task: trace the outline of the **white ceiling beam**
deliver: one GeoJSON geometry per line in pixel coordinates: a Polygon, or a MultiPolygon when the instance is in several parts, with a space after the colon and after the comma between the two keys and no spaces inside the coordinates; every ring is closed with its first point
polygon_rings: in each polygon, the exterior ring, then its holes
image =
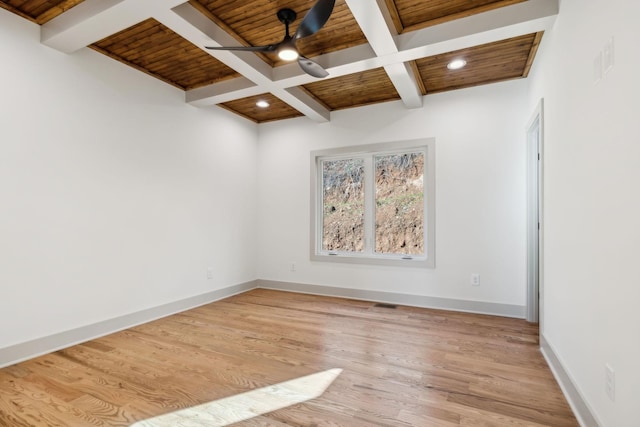
{"type": "MultiPolygon", "coordinates": [[[[71,53],[122,30],[152,17],[244,76],[185,92],[186,101],[195,106],[206,106],[269,92],[316,121],[328,121],[331,112],[298,87],[318,80],[302,72],[296,63],[273,68],[251,52],[212,51],[204,49],[205,45],[219,46],[238,45],[237,41],[183,0],[86,0],[78,5],[41,26],[41,43],[63,52],[71,53]]],[[[412,108],[422,105],[422,98],[414,71],[406,63],[417,59],[549,29],[555,20],[559,10],[559,0],[531,0],[401,35],[396,34],[389,12],[382,0],[376,0],[374,5],[360,0],[345,0],[369,43],[313,58],[329,72],[332,78],[384,67],[406,106],[412,108]]]]}
{"type": "Polygon", "coordinates": [[[390,54],[394,53],[398,51],[394,38],[397,33],[394,27],[389,25],[383,12],[383,7],[386,11],[386,7],[375,1],[349,0],[345,0],[346,3],[359,26],[368,42],[371,46],[378,56],[390,54]]]}
{"type": "Polygon", "coordinates": [[[189,41],[228,66],[243,75],[243,80],[238,82],[232,81],[211,85],[196,91],[189,91],[184,95],[188,103],[200,106],[207,105],[204,100],[216,97],[217,102],[225,102],[236,98],[224,97],[225,89],[230,90],[243,97],[269,92],[313,120],[323,122],[329,120],[330,114],[329,110],[314,99],[302,91],[294,91],[273,81],[273,67],[266,63],[253,52],[239,52],[212,50],[207,50],[203,46],[237,46],[238,42],[213,22],[188,3],[184,3],[157,17],[158,20],[189,41]],[[253,83],[259,90],[250,86],[247,82],[253,83]]]}
{"type": "MultiPolygon", "coordinates": [[[[348,6],[372,49],[378,57],[395,54],[399,52],[394,36],[397,35],[386,6],[380,1],[373,3],[360,0],[345,0],[348,6]]],[[[399,95],[407,108],[420,108],[422,104],[422,94],[415,74],[412,68],[402,63],[395,63],[383,67],[399,95]]]]}
{"type": "Polygon", "coordinates": [[[420,30],[403,34],[397,37],[397,43],[400,50],[399,59],[405,60],[416,59],[466,48],[550,29],[559,11],[559,0],[530,0],[523,2],[463,18],[420,30]]]}
{"type": "Polygon", "coordinates": [[[164,11],[184,2],[184,0],[86,0],[41,26],[41,42],[46,45],[62,52],[71,53],[151,17],[158,12],[164,11]]]}
{"type": "Polygon", "coordinates": [[[299,87],[292,87],[287,89],[283,89],[286,94],[286,100],[283,95],[278,95],[280,90],[275,93],[278,97],[284,100],[288,104],[316,122],[326,122],[330,121],[330,111],[316,100],[299,87]]]}
{"type": "MultiPolygon", "coordinates": [[[[369,61],[377,61],[375,54],[366,44],[312,58],[326,69],[330,70],[330,77],[337,77],[371,69],[377,67],[370,65],[369,61]]],[[[251,95],[246,95],[251,89],[246,88],[241,77],[187,91],[186,98],[189,103],[195,106],[202,106],[215,104],[231,100],[268,92],[268,88],[259,86],[255,88],[256,92],[251,92],[251,95]]],[[[273,84],[280,88],[289,88],[303,85],[318,81],[318,79],[307,74],[301,70],[297,63],[291,63],[273,68],[273,84]]]]}
{"type": "Polygon", "coordinates": [[[268,84],[271,80],[272,67],[261,59],[254,53],[248,52],[214,51],[205,49],[204,46],[239,46],[238,42],[216,24],[187,2],[171,10],[167,10],[155,18],[184,38],[200,48],[256,84],[268,84]]]}
{"type": "Polygon", "coordinates": [[[197,107],[203,107],[226,102],[247,97],[258,95],[265,93],[265,89],[257,85],[245,77],[238,77],[213,84],[189,90],[185,92],[185,98],[187,103],[197,107]]]}
{"type": "MultiPolygon", "coordinates": [[[[381,67],[390,68],[392,75],[394,66],[425,57],[436,55],[535,32],[547,30],[552,26],[558,11],[558,0],[531,0],[481,14],[401,35],[396,37],[400,51],[379,57],[368,43],[312,58],[329,72],[331,77],[337,77],[381,67]],[[508,9],[506,14],[501,15],[508,9]]],[[[188,92],[188,102],[197,105],[210,105],[242,97],[244,89],[235,87],[229,82],[222,82],[188,92]]],[[[296,63],[273,68],[274,83],[283,88],[294,87],[310,83],[318,80],[301,71],[296,63]]],[[[264,93],[268,91],[265,87],[256,88],[256,92],[264,93]]]]}
{"type": "MultiPolygon", "coordinates": [[[[375,53],[371,48],[369,44],[360,45],[311,58],[329,72],[328,78],[333,78],[358,72],[366,71],[373,68],[379,67],[382,65],[376,65],[377,57],[375,53]]],[[[318,79],[303,72],[296,63],[291,63],[274,68],[274,81],[281,86],[286,87],[302,85],[318,81],[318,79]]]]}
{"type": "Polygon", "coordinates": [[[423,96],[420,90],[418,80],[420,78],[408,64],[403,62],[399,62],[391,65],[384,66],[385,71],[390,79],[406,107],[410,109],[421,108],[423,104],[423,96]]]}

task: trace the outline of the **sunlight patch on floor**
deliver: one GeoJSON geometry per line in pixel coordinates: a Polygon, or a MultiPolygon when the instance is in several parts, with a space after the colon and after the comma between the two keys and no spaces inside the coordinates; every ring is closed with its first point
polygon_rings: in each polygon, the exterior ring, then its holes
{"type": "Polygon", "coordinates": [[[267,413],[316,398],[322,395],[325,391],[341,373],[342,369],[335,368],[269,386],[177,411],[134,423],[131,427],[220,427],[246,420],[267,413]]]}

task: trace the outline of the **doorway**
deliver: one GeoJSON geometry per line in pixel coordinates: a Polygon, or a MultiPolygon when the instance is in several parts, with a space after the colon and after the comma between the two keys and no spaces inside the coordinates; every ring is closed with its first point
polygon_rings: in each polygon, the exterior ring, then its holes
{"type": "Polygon", "coordinates": [[[527,296],[526,321],[533,323],[539,323],[541,318],[543,300],[542,273],[542,233],[543,229],[542,218],[542,194],[543,188],[542,184],[543,146],[544,125],[543,118],[543,100],[541,99],[535,111],[526,128],[527,171],[527,296]]]}

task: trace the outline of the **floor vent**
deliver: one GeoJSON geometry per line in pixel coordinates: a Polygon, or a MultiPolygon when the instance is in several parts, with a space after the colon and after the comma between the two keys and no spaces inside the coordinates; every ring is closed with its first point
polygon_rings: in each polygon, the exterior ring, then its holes
{"type": "Polygon", "coordinates": [[[397,307],[397,305],[384,303],[377,303],[373,306],[377,307],[391,309],[396,309],[397,307]]]}

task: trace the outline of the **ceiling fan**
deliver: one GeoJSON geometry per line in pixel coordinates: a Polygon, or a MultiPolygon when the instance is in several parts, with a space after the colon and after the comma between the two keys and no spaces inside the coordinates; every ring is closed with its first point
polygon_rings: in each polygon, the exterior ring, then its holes
{"type": "Polygon", "coordinates": [[[318,0],[304,17],[292,37],[289,32],[289,26],[296,18],[296,12],[291,9],[286,8],[280,9],[277,13],[277,17],[285,26],[285,36],[279,43],[262,46],[209,47],[211,46],[204,46],[208,49],[217,50],[242,51],[265,52],[276,52],[281,59],[291,61],[297,59],[299,65],[303,71],[312,76],[319,78],[323,78],[328,76],[328,72],[321,66],[312,60],[301,55],[296,47],[296,43],[299,39],[313,35],[321,29],[328,20],[334,8],[335,0],[318,0]]]}

